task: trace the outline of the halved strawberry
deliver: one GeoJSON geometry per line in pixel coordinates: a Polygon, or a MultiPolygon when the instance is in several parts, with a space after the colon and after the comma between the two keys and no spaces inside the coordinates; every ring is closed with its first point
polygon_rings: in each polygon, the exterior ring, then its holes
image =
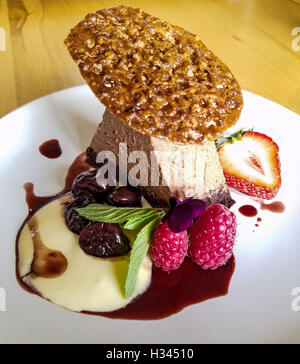
{"type": "Polygon", "coordinates": [[[264,134],[252,131],[245,131],[242,130],[229,137],[220,138],[217,143],[219,158],[222,165],[227,183],[229,186],[238,190],[243,193],[259,198],[268,200],[274,198],[277,194],[281,185],[281,172],[278,146],[271,138],[264,134]]]}

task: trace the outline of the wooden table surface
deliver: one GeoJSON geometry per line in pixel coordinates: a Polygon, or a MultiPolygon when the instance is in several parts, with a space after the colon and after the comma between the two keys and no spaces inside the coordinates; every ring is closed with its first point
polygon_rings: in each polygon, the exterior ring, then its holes
{"type": "Polygon", "coordinates": [[[0,51],[0,117],[19,106],[39,97],[65,88],[83,83],[76,66],[64,46],[63,41],[71,27],[78,23],[87,13],[106,7],[123,4],[141,8],[150,13],[199,35],[205,44],[219,56],[231,69],[243,88],[268,98],[300,114],[300,40],[295,39],[300,35],[300,0],[138,0],[126,1],[84,0],[0,0],[0,27],[6,32],[6,51],[0,51]]]}

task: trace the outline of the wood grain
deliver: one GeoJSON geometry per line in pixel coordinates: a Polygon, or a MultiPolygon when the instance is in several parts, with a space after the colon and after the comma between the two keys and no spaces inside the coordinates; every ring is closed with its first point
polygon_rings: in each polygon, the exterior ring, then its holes
{"type": "Polygon", "coordinates": [[[292,50],[292,29],[300,26],[300,0],[152,0],[147,2],[143,0],[123,1],[87,0],[0,0],[0,26],[6,30],[6,52],[0,52],[0,117],[19,106],[39,97],[58,90],[83,83],[76,66],[66,51],[63,41],[71,27],[78,23],[88,12],[92,12],[104,7],[117,5],[121,3],[135,7],[141,7],[146,11],[198,34],[206,45],[216,53],[231,69],[241,84],[242,88],[264,96],[300,114],[300,53],[292,50]]]}

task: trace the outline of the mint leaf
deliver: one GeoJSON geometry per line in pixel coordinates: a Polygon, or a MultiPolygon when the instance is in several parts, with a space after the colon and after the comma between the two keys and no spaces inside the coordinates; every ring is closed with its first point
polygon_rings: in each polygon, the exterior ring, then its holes
{"type": "Polygon", "coordinates": [[[129,265],[125,287],[125,295],[126,299],[130,298],[133,292],[137,279],[140,268],[145,256],[149,250],[152,239],[153,234],[155,230],[159,224],[162,216],[158,216],[153,218],[148,224],[144,226],[138,234],[135,241],[131,252],[129,265]]]}
{"type": "Polygon", "coordinates": [[[144,226],[150,222],[156,217],[162,216],[161,215],[161,213],[157,211],[153,210],[147,212],[140,216],[132,217],[131,216],[127,222],[122,224],[122,227],[125,229],[132,230],[136,230],[144,226]]]}
{"type": "Polygon", "coordinates": [[[75,209],[79,214],[79,215],[91,221],[103,222],[108,223],[118,223],[120,224],[131,219],[136,219],[142,216],[151,211],[159,211],[162,213],[163,209],[143,208],[120,208],[107,205],[92,204],[84,208],[75,209]]]}

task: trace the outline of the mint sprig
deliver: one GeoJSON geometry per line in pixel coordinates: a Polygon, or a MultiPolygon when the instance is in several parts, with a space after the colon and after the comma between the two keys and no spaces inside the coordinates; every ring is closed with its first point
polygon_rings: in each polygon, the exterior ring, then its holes
{"type": "Polygon", "coordinates": [[[161,216],[157,216],[140,230],[137,236],[132,248],[128,270],[127,276],[125,284],[125,297],[130,298],[134,289],[137,279],[140,267],[143,261],[145,256],[149,250],[153,234],[155,230],[159,224],[161,220],[161,216]]]}
{"type": "Polygon", "coordinates": [[[131,296],[135,286],[140,268],[141,265],[150,247],[153,234],[160,222],[164,213],[164,209],[142,208],[120,208],[107,205],[92,204],[84,208],[75,209],[79,214],[79,215],[91,221],[109,223],[117,223],[121,225],[123,229],[134,230],[142,229],[138,233],[132,247],[127,276],[125,284],[125,297],[127,300],[131,296]]]}

